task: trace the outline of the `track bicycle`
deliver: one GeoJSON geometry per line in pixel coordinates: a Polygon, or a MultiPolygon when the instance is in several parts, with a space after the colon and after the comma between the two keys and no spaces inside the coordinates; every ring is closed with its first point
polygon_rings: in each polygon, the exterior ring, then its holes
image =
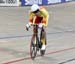
{"type": "MultiPolygon", "coordinates": [[[[44,56],[46,50],[41,50],[42,44],[42,40],[41,42],[42,38],[42,34],[43,36],[42,31],[44,30],[42,26],[40,36],[39,38],[38,33],[38,25],[33,25],[33,34],[31,39],[30,48],[30,53],[31,59],[34,59],[36,56],[38,51],[40,51],[41,56],[44,56]]],[[[45,43],[46,45],[46,35],[44,38],[45,43]]]]}

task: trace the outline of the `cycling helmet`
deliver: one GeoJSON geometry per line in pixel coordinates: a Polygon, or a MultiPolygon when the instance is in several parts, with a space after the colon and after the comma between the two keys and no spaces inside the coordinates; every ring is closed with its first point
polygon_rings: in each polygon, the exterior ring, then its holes
{"type": "Polygon", "coordinates": [[[33,4],[31,7],[31,12],[35,12],[34,13],[40,10],[38,9],[40,8],[37,4],[33,4]]]}

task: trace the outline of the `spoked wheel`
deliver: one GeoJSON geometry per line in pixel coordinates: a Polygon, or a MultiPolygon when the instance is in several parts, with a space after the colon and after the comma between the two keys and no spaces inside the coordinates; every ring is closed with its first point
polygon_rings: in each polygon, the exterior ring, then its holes
{"type": "Polygon", "coordinates": [[[37,48],[36,43],[37,43],[36,38],[34,38],[31,43],[30,46],[30,54],[32,60],[33,58],[33,61],[36,56],[37,52],[37,48]]]}

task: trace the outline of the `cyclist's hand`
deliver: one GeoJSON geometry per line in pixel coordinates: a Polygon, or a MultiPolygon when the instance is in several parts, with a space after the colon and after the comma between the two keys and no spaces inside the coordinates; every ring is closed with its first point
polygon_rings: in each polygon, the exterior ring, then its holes
{"type": "Polygon", "coordinates": [[[27,32],[29,29],[27,26],[26,28],[27,32]]]}
{"type": "Polygon", "coordinates": [[[28,31],[30,26],[28,23],[26,26],[26,30],[28,31]]]}
{"type": "Polygon", "coordinates": [[[27,25],[26,23],[26,29],[28,32],[30,25],[31,27],[31,25],[30,21],[27,25]]]}
{"type": "Polygon", "coordinates": [[[39,28],[42,28],[43,26],[43,24],[41,22],[39,25],[39,28]]]}

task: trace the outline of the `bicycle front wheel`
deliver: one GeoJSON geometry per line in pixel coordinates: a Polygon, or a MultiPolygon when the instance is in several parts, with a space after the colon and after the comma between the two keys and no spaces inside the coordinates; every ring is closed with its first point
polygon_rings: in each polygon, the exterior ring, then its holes
{"type": "Polygon", "coordinates": [[[36,57],[37,51],[37,46],[36,45],[37,41],[36,37],[32,37],[31,43],[30,46],[30,53],[31,59],[35,60],[33,59],[36,57]]]}

